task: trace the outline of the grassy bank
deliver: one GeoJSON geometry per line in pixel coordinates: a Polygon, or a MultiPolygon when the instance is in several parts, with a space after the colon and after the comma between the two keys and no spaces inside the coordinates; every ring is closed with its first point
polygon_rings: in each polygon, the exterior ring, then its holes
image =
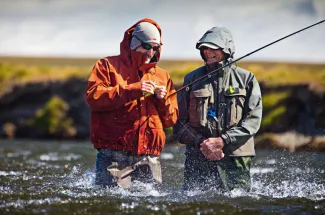
{"type": "MultiPolygon", "coordinates": [[[[30,58],[8,57],[0,57],[0,91],[13,84],[17,84],[29,82],[52,80],[65,79],[71,77],[78,77],[87,79],[91,70],[97,59],[57,58],[30,58]]],[[[304,83],[309,84],[313,87],[321,90],[325,89],[325,62],[321,64],[285,63],[259,62],[247,62],[243,61],[238,63],[237,65],[254,73],[258,80],[269,86],[284,86],[300,84],[304,83]]],[[[169,72],[175,84],[181,84],[183,80],[184,75],[196,68],[202,65],[202,61],[178,60],[163,60],[158,64],[169,72]]]]}

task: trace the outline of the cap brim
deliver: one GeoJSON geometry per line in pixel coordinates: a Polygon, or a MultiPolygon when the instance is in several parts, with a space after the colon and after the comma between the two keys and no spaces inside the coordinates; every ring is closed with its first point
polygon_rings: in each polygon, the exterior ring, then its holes
{"type": "Polygon", "coordinates": [[[208,43],[201,43],[198,47],[199,50],[201,47],[208,47],[212,49],[218,49],[222,48],[214,44],[208,43]]]}
{"type": "Polygon", "coordinates": [[[161,42],[154,40],[147,40],[143,42],[149,43],[150,42],[155,43],[159,45],[163,45],[159,43],[161,42]]]}

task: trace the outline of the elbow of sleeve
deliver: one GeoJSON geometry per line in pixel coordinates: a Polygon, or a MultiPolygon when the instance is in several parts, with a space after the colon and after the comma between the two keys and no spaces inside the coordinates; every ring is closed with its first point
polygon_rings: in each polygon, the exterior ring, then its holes
{"type": "Polygon", "coordinates": [[[91,97],[90,99],[88,95],[84,95],[85,102],[91,109],[92,107],[92,100],[91,97]]]}
{"type": "Polygon", "coordinates": [[[92,101],[90,100],[86,100],[87,105],[89,106],[90,110],[95,111],[102,109],[92,101]]]}

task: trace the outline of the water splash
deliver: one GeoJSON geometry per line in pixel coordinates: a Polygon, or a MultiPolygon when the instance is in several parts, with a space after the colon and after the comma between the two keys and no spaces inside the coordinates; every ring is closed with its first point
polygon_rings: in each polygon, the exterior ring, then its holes
{"type": "Polygon", "coordinates": [[[116,212],[135,214],[159,213],[170,214],[185,210],[184,214],[211,214],[215,213],[226,214],[235,214],[245,210],[255,213],[269,214],[275,211],[282,211],[282,213],[301,212],[320,214],[324,213],[325,187],[324,183],[325,161],[324,156],[311,153],[298,153],[288,154],[284,152],[273,153],[269,151],[258,152],[251,169],[252,181],[252,192],[245,192],[241,190],[234,190],[225,194],[216,190],[182,192],[182,187],[184,167],[184,152],[181,146],[167,148],[162,154],[161,159],[163,174],[163,184],[159,187],[139,182],[133,183],[131,189],[113,188],[102,188],[94,184],[95,178],[95,152],[84,146],[71,144],[67,147],[59,147],[41,142],[37,147],[25,144],[17,145],[8,144],[4,150],[0,150],[0,155],[3,159],[0,169],[0,196],[3,200],[0,204],[0,208],[9,212],[22,211],[26,213],[36,211],[49,214],[59,208],[69,208],[71,213],[92,208],[94,214],[112,210],[116,212]]]}

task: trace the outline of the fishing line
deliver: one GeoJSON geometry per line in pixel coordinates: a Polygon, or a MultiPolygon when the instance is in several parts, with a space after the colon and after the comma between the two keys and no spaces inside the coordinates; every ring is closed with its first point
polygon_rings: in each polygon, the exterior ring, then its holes
{"type": "MultiPolygon", "coordinates": [[[[316,23],[299,30],[283,37],[270,43],[259,48],[237,59],[233,61],[230,61],[224,65],[215,70],[212,71],[206,74],[190,83],[181,87],[181,88],[177,90],[168,96],[168,98],[181,91],[185,89],[185,90],[184,94],[190,90],[191,86],[199,82],[200,83],[205,80],[211,78],[212,76],[218,74],[216,73],[221,71],[220,70],[235,63],[240,60],[249,56],[261,50],[278,42],[294,35],[310,28],[325,22],[325,20],[323,20],[316,23]]],[[[179,98],[181,99],[185,96],[183,94],[183,96],[179,98]]]]}

